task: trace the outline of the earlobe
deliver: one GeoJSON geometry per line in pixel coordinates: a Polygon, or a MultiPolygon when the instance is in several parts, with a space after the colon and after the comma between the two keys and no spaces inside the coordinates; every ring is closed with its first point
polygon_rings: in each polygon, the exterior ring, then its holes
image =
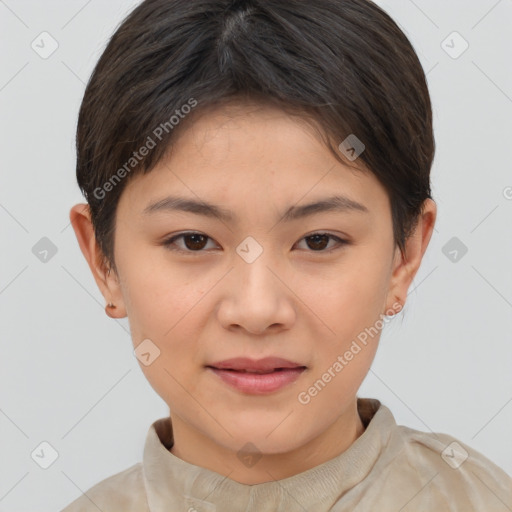
{"type": "Polygon", "coordinates": [[[111,273],[110,269],[106,268],[105,258],[96,240],[90,212],[89,205],[85,203],[81,203],[73,206],[70,211],[70,220],[82,253],[86,260],[97,284],[107,304],[105,310],[108,316],[112,318],[122,318],[126,316],[119,283],[111,273]]]}

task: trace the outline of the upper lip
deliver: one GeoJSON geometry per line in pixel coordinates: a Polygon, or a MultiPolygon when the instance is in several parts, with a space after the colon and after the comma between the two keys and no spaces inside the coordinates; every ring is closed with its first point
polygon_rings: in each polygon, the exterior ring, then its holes
{"type": "Polygon", "coordinates": [[[255,371],[267,371],[282,368],[305,368],[305,366],[279,357],[268,357],[257,360],[249,358],[238,357],[213,363],[207,366],[219,369],[246,370],[255,371]]]}

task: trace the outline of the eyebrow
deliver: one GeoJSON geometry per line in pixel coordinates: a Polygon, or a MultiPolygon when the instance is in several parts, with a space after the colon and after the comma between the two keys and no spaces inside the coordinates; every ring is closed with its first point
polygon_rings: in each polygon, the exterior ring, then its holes
{"type": "MultiPolygon", "coordinates": [[[[169,196],[157,201],[149,204],[142,212],[144,216],[154,213],[164,211],[182,211],[217,219],[226,222],[234,222],[238,219],[234,213],[220,206],[203,201],[199,201],[183,197],[173,196],[169,196]]],[[[300,219],[324,212],[360,212],[369,213],[368,208],[362,204],[347,197],[342,195],[334,195],[300,206],[292,206],[288,208],[282,217],[281,221],[288,222],[300,219]]]]}

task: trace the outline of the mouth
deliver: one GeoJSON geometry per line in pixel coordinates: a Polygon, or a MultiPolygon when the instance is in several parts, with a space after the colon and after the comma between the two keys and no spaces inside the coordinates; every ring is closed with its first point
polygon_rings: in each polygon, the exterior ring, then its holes
{"type": "Polygon", "coordinates": [[[254,360],[246,358],[236,358],[215,363],[206,367],[221,379],[221,381],[233,388],[243,393],[250,394],[267,394],[281,389],[297,380],[308,367],[280,358],[271,357],[259,360],[254,360]]]}
{"type": "Polygon", "coordinates": [[[300,369],[304,369],[307,368],[303,366],[294,368],[275,368],[271,370],[245,370],[247,369],[238,370],[227,368],[218,368],[210,366],[207,366],[207,368],[211,368],[213,369],[240,373],[263,374],[268,374],[276,372],[293,370],[300,369]]]}
{"type": "Polygon", "coordinates": [[[208,366],[216,369],[225,370],[230,370],[243,372],[262,373],[267,373],[279,370],[283,370],[301,368],[305,368],[305,366],[295,362],[279,357],[267,357],[258,360],[242,357],[238,357],[216,362],[208,366]]]}

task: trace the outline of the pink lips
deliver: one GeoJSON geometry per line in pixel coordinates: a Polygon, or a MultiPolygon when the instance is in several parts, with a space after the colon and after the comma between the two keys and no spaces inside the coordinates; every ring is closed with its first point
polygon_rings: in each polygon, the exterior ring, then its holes
{"type": "Polygon", "coordinates": [[[242,392],[250,394],[266,394],[280,389],[296,380],[307,367],[285,359],[274,357],[268,357],[263,359],[257,360],[246,358],[235,358],[214,363],[206,366],[226,383],[242,392]]]}

